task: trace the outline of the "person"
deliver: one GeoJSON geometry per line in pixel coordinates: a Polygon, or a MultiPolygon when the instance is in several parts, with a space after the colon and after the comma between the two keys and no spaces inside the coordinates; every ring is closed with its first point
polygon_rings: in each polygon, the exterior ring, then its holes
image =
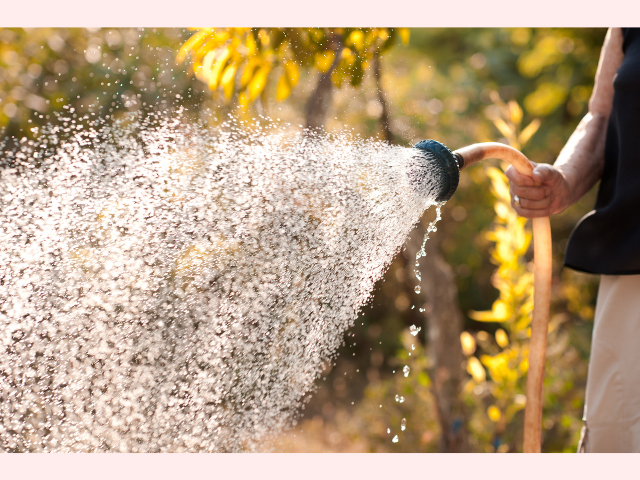
{"type": "Polygon", "coordinates": [[[640,286],[640,111],[640,29],[610,28],[607,33],[602,49],[588,112],[569,139],[553,165],[535,163],[532,177],[521,175],[511,166],[507,169],[513,206],[520,216],[531,218],[558,214],[577,201],[600,180],[595,209],[582,218],[571,233],[565,255],[565,266],[577,270],[601,275],[597,299],[586,392],[584,420],[579,450],[583,452],[640,452],[640,286]]]}

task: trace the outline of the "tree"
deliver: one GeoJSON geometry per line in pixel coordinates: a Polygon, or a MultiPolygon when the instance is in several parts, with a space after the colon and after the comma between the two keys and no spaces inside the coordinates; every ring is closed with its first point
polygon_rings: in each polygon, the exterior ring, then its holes
{"type": "MultiPolygon", "coordinates": [[[[228,102],[235,101],[244,108],[269,94],[268,83],[272,78],[276,82],[275,97],[279,101],[287,98],[298,82],[301,70],[317,71],[319,76],[317,85],[306,106],[306,123],[308,128],[318,128],[323,126],[331,99],[332,90],[347,81],[356,87],[361,85],[365,69],[372,64],[380,93],[380,55],[394,45],[399,36],[403,43],[408,43],[408,30],[387,28],[306,28],[203,28],[197,30],[182,46],[177,58],[182,61],[191,56],[196,77],[208,85],[228,102]]],[[[383,114],[382,119],[385,136],[389,139],[388,115],[383,114]]],[[[381,92],[379,98],[386,113],[384,98],[381,92]]]]}
{"type": "Polygon", "coordinates": [[[206,98],[199,83],[175,62],[176,48],[182,43],[185,32],[181,29],[157,29],[113,28],[105,29],[53,28],[17,29],[0,29],[0,128],[4,127],[6,136],[32,137],[31,129],[53,122],[65,105],[74,109],[76,116],[116,116],[141,109],[160,109],[180,105],[192,111],[197,110],[206,98]]]}
{"type": "MultiPolygon", "coordinates": [[[[440,249],[440,237],[434,234],[424,245],[424,258],[417,267],[423,280],[419,294],[428,306],[425,316],[426,331],[433,363],[430,373],[433,384],[432,389],[441,433],[440,450],[447,453],[464,453],[470,451],[467,424],[468,414],[461,395],[466,373],[459,367],[464,359],[459,339],[464,326],[464,317],[459,303],[454,271],[442,256],[440,249]]],[[[429,232],[421,222],[412,236],[407,248],[412,260],[408,262],[408,267],[415,263],[425,233],[429,232]]]]}

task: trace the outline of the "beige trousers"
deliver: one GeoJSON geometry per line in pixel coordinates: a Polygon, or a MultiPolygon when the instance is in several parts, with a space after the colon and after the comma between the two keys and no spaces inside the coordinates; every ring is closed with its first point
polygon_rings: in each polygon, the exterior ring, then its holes
{"type": "Polygon", "coordinates": [[[598,292],[593,335],[586,391],[585,414],[585,423],[579,451],[589,452],[640,452],[640,275],[609,276],[602,275],[598,292]]]}

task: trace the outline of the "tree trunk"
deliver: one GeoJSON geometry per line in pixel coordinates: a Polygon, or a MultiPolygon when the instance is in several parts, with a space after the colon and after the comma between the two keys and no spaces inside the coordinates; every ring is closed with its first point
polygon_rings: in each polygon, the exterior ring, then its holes
{"type": "MultiPolygon", "coordinates": [[[[429,348],[434,358],[434,366],[431,374],[433,381],[433,391],[436,402],[438,417],[442,432],[441,451],[455,453],[469,452],[467,417],[460,393],[466,376],[462,365],[464,360],[460,340],[464,322],[464,318],[459,305],[455,275],[440,253],[440,240],[437,235],[432,233],[425,246],[426,256],[420,259],[419,271],[422,279],[422,287],[420,295],[429,308],[425,313],[425,324],[429,348]]],[[[381,82],[380,54],[376,53],[373,60],[373,69],[378,95],[378,100],[382,106],[380,121],[386,140],[393,144],[394,140],[390,127],[388,106],[384,94],[381,82]]],[[[406,267],[406,272],[414,272],[416,256],[422,244],[426,231],[422,221],[417,226],[407,244],[408,261],[406,267]]]]}
{"type": "Polygon", "coordinates": [[[336,45],[334,49],[335,54],[333,62],[328,71],[320,74],[318,84],[314,93],[310,98],[306,106],[306,126],[310,129],[316,129],[324,127],[326,118],[327,112],[331,104],[332,93],[333,87],[331,79],[331,75],[339,63],[342,52],[343,41],[341,37],[336,37],[334,41],[336,45]]]}
{"type": "MultiPolygon", "coordinates": [[[[469,447],[466,412],[460,393],[466,375],[462,366],[464,359],[459,338],[463,327],[463,317],[458,300],[458,293],[452,268],[446,262],[441,255],[438,234],[432,234],[425,247],[426,255],[420,259],[419,271],[422,277],[422,287],[420,295],[426,302],[427,306],[425,313],[428,348],[434,359],[434,366],[431,372],[439,422],[442,430],[441,451],[455,453],[469,452],[469,447]]],[[[426,229],[421,221],[407,245],[410,260],[408,266],[411,272],[414,268],[416,255],[420,248],[426,229]]]]}
{"type": "Polygon", "coordinates": [[[384,137],[386,141],[390,142],[394,141],[390,127],[388,104],[387,104],[383,90],[381,80],[381,76],[380,53],[376,51],[373,57],[373,71],[375,79],[378,97],[378,100],[382,107],[382,112],[379,120],[382,128],[384,137]]]}

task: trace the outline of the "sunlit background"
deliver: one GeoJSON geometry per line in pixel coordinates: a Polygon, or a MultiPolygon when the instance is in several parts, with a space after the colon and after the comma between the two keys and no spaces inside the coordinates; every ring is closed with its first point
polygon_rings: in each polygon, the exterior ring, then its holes
{"type": "MultiPolygon", "coordinates": [[[[184,108],[193,118],[210,111],[221,121],[229,114],[243,118],[262,116],[292,128],[323,127],[330,131],[349,130],[365,138],[375,137],[408,147],[425,138],[437,139],[453,149],[478,141],[500,141],[520,148],[534,162],[552,162],[587,109],[605,29],[392,29],[0,29],[0,126],[8,145],[34,136],[38,129],[72,108],[77,114],[115,119],[137,110],[184,108]]],[[[373,300],[346,336],[336,364],[328,366],[300,417],[298,425],[266,448],[282,451],[416,452],[459,451],[498,452],[521,451],[526,366],[528,316],[531,306],[530,226],[509,208],[508,188],[498,162],[489,162],[463,171],[458,191],[443,209],[443,216],[422,260],[423,288],[416,294],[415,257],[432,212],[428,212],[377,288],[373,300]],[[413,324],[421,328],[416,337],[408,331],[413,324]],[[410,365],[411,375],[403,375],[402,366],[410,365]]],[[[562,269],[562,257],[572,225],[593,206],[594,191],[568,210],[553,218],[554,276],[544,401],[543,452],[575,451],[580,431],[597,278],[562,269]]]]}

